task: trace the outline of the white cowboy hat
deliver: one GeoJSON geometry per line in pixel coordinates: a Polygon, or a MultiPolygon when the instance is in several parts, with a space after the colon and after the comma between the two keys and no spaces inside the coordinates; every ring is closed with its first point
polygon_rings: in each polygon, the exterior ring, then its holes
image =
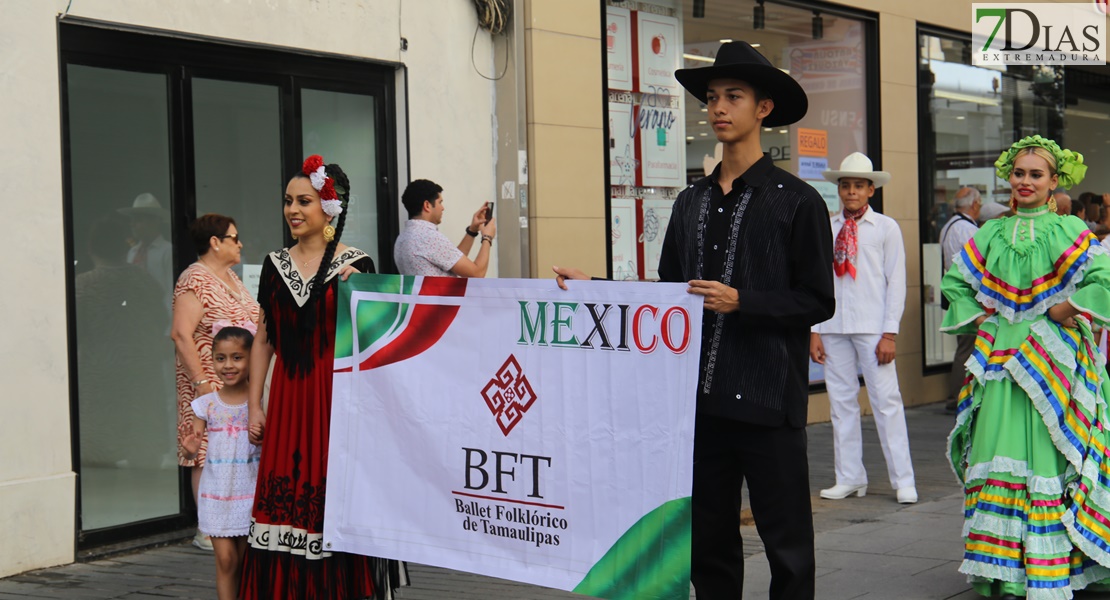
{"type": "Polygon", "coordinates": [[[1010,210],[1008,206],[997,202],[984,200],[980,209],[979,220],[984,222],[997,217],[1009,211],[1010,210]]]}
{"type": "Polygon", "coordinates": [[[838,183],[841,178],[858,178],[870,180],[877,189],[890,181],[891,173],[883,171],[874,171],[872,161],[865,155],[859,152],[853,152],[844,158],[838,170],[826,170],[822,174],[829,182],[838,183]]]}
{"type": "Polygon", "coordinates": [[[131,207],[120,208],[116,211],[125,216],[151,215],[156,216],[164,220],[168,220],[169,216],[168,211],[163,208],[157,198],[152,193],[142,193],[135,198],[131,207]]]}

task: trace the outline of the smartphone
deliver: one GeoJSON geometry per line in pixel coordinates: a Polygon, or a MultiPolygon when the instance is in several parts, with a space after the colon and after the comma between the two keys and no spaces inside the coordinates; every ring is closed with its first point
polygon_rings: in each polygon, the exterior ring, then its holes
{"type": "Polygon", "coordinates": [[[485,223],[488,224],[493,217],[494,211],[494,207],[495,203],[491,201],[486,203],[486,208],[485,223]]]}

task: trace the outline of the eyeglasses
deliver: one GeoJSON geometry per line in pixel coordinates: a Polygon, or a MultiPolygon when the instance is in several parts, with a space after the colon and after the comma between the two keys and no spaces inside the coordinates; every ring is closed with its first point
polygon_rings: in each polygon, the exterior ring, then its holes
{"type": "Polygon", "coordinates": [[[238,234],[229,234],[227,235],[218,236],[221,241],[225,239],[230,239],[236,243],[240,243],[240,238],[238,234]]]}

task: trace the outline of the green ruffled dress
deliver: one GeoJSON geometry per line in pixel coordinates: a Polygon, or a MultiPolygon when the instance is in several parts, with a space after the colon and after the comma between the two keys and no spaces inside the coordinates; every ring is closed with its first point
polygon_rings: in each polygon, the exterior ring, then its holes
{"type": "Polygon", "coordinates": [[[965,489],[964,556],[960,569],[982,595],[1014,594],[1032,599],[1064,599],[1110,576],[1110,442],[1104,357],[1098,350],[1089,319],[1106,327],[1110,318],[1110,256],[1079,218],[1057,216],[1045,208],[1020,210],[1012,217],[988,221],[966,245],[944,277],[941,289],[951,304],[941,329],[949,334],[977,334],[948,447],[950,463],[965,489]],[[1077,329],[1064,328],[1046,317],[1047,308],[1068,300],[1087,317],[1077,317],[1077,329]],[[985,313],[991,316],[977,328],[974,321],[985,313]]]}

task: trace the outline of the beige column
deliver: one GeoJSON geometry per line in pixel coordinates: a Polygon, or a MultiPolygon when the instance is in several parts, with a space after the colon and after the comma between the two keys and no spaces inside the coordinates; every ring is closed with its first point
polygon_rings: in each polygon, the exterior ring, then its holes
{"type": "Polygon", "coordinates": [[[605,202],[603,115],[604,84],[602,71],[601,8],[596,0],[525,0],[526,77],[529,185],[528,210],[532,276],[552,278],[551,265],[578,267],[595,277],[606,275],[605,202]]]}

